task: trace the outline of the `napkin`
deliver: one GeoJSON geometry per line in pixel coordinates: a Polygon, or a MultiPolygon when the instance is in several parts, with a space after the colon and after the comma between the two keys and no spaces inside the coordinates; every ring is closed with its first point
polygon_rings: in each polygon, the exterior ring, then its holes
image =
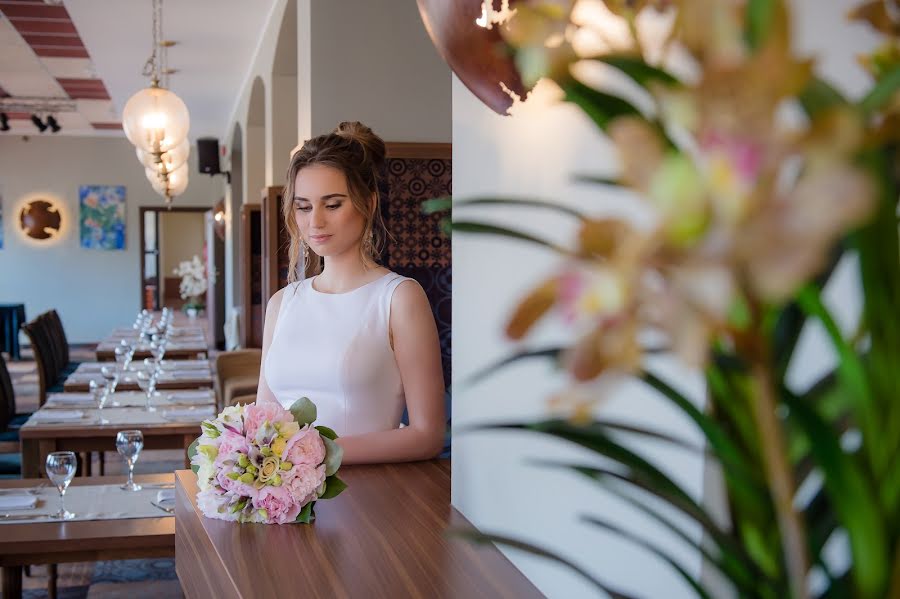
{"type": "Polygon", "coordinates": [[[204,390],[187,390],[174,392],[167,395],[167,399],[172,402],[183,401],[198,401],[203,400],[207,401],[212,400],[214,396],[212,390],[202,389],[204,390]]]}
{"type": "Polygon", "coordinates": [[[206,360],[163,360],[160,367],[164,370],[175,370],[179,371],[192,370],[198,370],[209,371],[209,362],[206,360]]]}
{"type": "Polygon", "coordinates": [[[173,408],[162,411],[162,416],[165,418],[183,420],[196,419],[197,421],[213,416],[214,411],[211,405],[210,407],[192,408],[173,408]]]}
{"type": "Polygon", "coordinates": [[[163,507],[168,508],[175,508],[175,489],[164,489],[157,492],[156,503],[163,507]]]}
{"type": "Polygon", "coordinates": [[[184,379],[198,380],[199,379],[210,378],[210,373],[198,370],[191,371],[167,371],[161,374],[161,378],[184,379]]]}
{"type": "Polygon", "coordinates": [[[38,421],[45,420],[49,421],[70,420],[78,420],[84,417],[84,412],[81,410],[39,410],[32,415],[31,419],[38,421]]]}
{"type": "Polygon", "coordinates": [[[0,494],[0,511],[5,511],[31,509],[35,508],[37,503],[37,496],[24,492],[18,493],[0,494]]]}
{"type": "Polygon", "coordinates": [[[61,394],[51,394],[48,396],[47,403],[62,404],[71,404],[75,405],[92,404],[94,403],[94,397],[89,393],[63,393],[61,394]]]}

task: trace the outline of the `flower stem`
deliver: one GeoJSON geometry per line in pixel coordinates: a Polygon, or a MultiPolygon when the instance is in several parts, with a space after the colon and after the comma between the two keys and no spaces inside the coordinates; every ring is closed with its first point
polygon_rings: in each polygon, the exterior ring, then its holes
{"type": "Polygon", "coordinates": [[[751,404],[754,418],[760,439],[766,477],[775,509],[792,597],[799,599],[807,598],[806,578],[809,567],[806,538],[803,522],[793,506],[793,498],[796,486],[793,477],[793,473],[787,458],[787,447],[782,425],[776,415],[776,403],[773,382],[769,364],[764,353],[757,353],[757,359],[753,362],[752,375],[756,392],[751,404]]]}

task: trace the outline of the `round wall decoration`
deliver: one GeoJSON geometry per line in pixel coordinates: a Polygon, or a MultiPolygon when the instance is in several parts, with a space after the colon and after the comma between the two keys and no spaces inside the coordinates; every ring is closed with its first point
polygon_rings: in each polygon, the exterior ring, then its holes
{"type": "Polygon", "coordinates": [[[61,227],[61,215],[55,203],[42,199],[36,199],[27,203],[22,207],[19,217],[20,228],[29,237],[36,240],[44,240],[51,239],[59,234],[61,227]]]}

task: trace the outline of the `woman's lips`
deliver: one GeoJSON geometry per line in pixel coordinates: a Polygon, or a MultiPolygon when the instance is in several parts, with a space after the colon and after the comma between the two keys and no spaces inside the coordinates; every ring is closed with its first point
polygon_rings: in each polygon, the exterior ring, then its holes
{"type": "Polygon", "coordinates": [[[310,240],[317,243],[321,243],[328,240],[332,235],[312,235],[314,236],[310,236],[310,240]]]}

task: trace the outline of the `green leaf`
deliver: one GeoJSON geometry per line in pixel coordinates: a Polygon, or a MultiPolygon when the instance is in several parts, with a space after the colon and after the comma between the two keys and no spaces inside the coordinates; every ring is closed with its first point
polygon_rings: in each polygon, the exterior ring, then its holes
{"type": "Polygon", "coordinates": [[[861,100],[859,105],[865,112],[870,114],[884,107],[894,96],[900,89],[900,66],[898,66],[879,79],[867,95],[861,100]]]}
{"type": "MultiPolygon", "coordinates": [[[[193,456],[197,454],[197,449],[199,445],[200,439],[199,437],[192,442],[189,446],[187,450],[187,456],[189,461],[192,460],[193,456]]],[[[199,470],[199,466],[191,464],[191,469],[196,475],[199,470]]]]}
{"type": "Polygon", "coordinates": [[[331,440],[335,440],[339,437],[334,430],[326,426],[322,425],[318,425],[314,427],[322,436],[327,438],[331,440]]]}
{"type": "Polygon", "coordinates": [[[534,236],[500,226],[484,223],[464,221],[454,221],[451,226],[453,230],[466,233],[495,235],[505,237],[531,242],[564,254],[568,254],[568,251],[552,243],[534,236]]]}
{"type": "Polygon", "coordinates": [[[530,207],[546,209],[582,220],[587,219],[581,212],[572,208],[555,203],[543,200],[523,198],[471,198],[473,199],[461,200],[456,203],[456,208],[478,205],[504,205],[524,207],[530,207]]]}
{"type": "Polygon", "coordinates": [[[633,55],[621,55],[609,54],[595,58],[596,60],[607,64],[622,72],[640,86],[646,88],[649,84],[658,83],[668,86],[674,86],[682,84],[677,78],[663,69],[648,64],[640,57],[633,55]]]}
{"type": "Polygon", "coordinates": [[[305,523],[307,524],[311,522],[315,519],[314,508],[315,501],[311,501],[300,512],[295,520],[296,523],[305,523]]]}
{"type": "Polygon", "coordinates": [[[336,497],[348,487],[341,479],[336,476],[331,476],[326,478],[326,488],[323,494],[318,498],[319,500],[330,499],[336,497]]]}
{"type": "Polygon", "coordinates": [[[746,25],[745,38],[751,49],[756,50],[760,49],[770,37],[778,4],[778,0],[749,0],[746,5],[745,14],[746,25]]]}
{"type": "Polygon", "coordinates": [[[501,360],[482,369],[471,375],[464,381],[464,385],[473,385],[478,383],[499,370],[522,359],[537,358],[552,358],[558,365],[560,356],[565,348],[559,347],[551,347],[534,350],[524,350],[501,360]]]}
{"type": "Polygon", "coordinates": [[[635,599],[610,587],[596,578],[578,565],[556,554],[532,544],[503,535],[481,532],[473,529],[451,528],[446,530],[445,534],[450,537],[455,537],[481,544],[495,543],[516,549],[554,561],[567,567],[583,577],[599,589],[614,599],[635,599]]]}
{"type": "Polygon", "coordinates": [[[579,183],[584,183],[602,185],[617,187],[623,187],[623,185],[620,181],[611,178],[581,173],[576,173],[573,177],[574,182],[579,183]]]}
{"type": "Polygon", "coordinates": [[[326,437],[322,438],[326,448],[326,456],[325,460],[326,470],[326,476],[330,476],[336,473],[341,464],[343,453],[343,449],[334,441],[326,437]]]}
{"type": "Polygon", "coordinates": [[[798,96],[801,105],[807,114],[811,119],[824,112],[833,108],[847,104],[847,100],[832,86],[826,82],[816,77],[812,77],[808,83],[798,96]]]}
{"type": "Polygon", "coordinates": [[[798,293],[797,300],[802,309],[810,316],[818,318],[824,327],[838,356],[838,376],[849,392],[856,417],[865,438],[873,440],[877,439],[878,426],[872,400],[871,392],[863,365],[859,357],[846,341],[833,318],[821,299],[820,291],[811,285],[807,285],[798,293]]]}
{"type": "Polygon", "coordinates": [[[699,596],[706,599],[710,599],[710,595],[707,592],[686,570],[667,554],[653,544],[631,532],[624,529],[601,518],[594,516],[583,516],[582,519],[592,524],[616,534],[643,548],[665,562],[677,572],[682,578],[686,582],[690,585],[699,596]]]}
{"type": "Polygon", "coordinates": [[[591,88],[574,79],[570,79],[562,84],[562,88],[565,94],[565,100],[578,106],[604,132],[612,120],[621,116],[630,115],[642,116],[640,112],[631,104],[621,98],[591,88]]]}
{"type": "Polygon", "coordinates": [[[452,206],[452,197],[448,196],[436,198],[426,200],[421,203],[421,209],[424,214],[432,214],[451,210],[452,206]]]}
{"type": "Polygon", "coordinates": [[[294,402],[290,407],[289,410],[295,419],[301,427],[314,422],[317,416],[317,410],[315,405],[310,399],[303,397],[294,402]]]}
{"type": "Polygon", "coordinates": [[[718,540],[720,536],[714,533],[707,537],[713,542],[720,555],[714,555],[704,542],[696,540],[688,535],[668,518],[631,494],[625,492],[621,485],[610,484],[611,480],[642,488],[626,476],[606,469],[543,461],[540,465],[568,468],[585,475],[602,484],[605,489],[648,516],[669,530],[683,541],[701,554],[708,562],[714,566],[739,589],[753,588],[762,582],[757,577],[757,572],[748,566],[748,561],[731,543],[719,544],[718,540]]]}
{"type": "Polygon", "coordinates": [[[862,597],[882,597],[887,586],[889,573],[888,546],[885,536],[886,524],[881,517],[876,495],[864,476],[864,469],[841,449],[838,436],[818,414],[804,402],[788,397],[784,400],[789,408],[789,418],[809,436],[811,449],[823,474],[825,487],[841,524],[848,534],[851,550],[854,579],[862,597]]]}

